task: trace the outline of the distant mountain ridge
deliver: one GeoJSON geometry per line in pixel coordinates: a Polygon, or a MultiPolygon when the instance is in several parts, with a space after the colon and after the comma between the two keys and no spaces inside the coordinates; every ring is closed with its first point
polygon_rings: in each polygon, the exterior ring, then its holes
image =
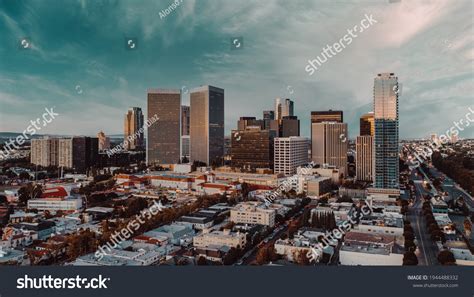
{"type": "MultiPolygon", "coordinates": [[[[22,133],[18,132],[0,132],[0,143],[4,143],[10,139],[15,139],[18,135],[22,135],[22,133]]],[[[34,139],[41,138],[46,136],[53,137],[66,137],[79,136],[77,135],[69,135],[49,134],[40,134],[30,135],[26,134],[30,139],[34,139]]],[[[113,139],[123,139],[123,134],[110,134],[112,135],[105,135],[113,139]]],[[[81,135],[83,136],[94,137],[98,137],[95,135],[81,135]]]]}

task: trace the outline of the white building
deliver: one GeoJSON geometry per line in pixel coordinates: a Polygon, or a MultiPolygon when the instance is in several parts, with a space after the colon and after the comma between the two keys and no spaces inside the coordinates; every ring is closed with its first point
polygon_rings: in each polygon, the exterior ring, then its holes
{"type": "Polygon", "coordinates": [[[314,168],[310,168],[302,167],[297,168],[297,174],[300,175],[318,175],[324,177],[330,177],[333,184],[340,184],[340,178],[342,173],[343,176],[343,172],[334,166],[326,165],[328,164],[324,164],[319,167],[314,168]]]}
{"type": "Polygon", "coordinates": [[[65,211],[74,211],[79,210],[82,206],[82,198],[68,198],[64,199],[60,198],[41,198],[39,199],[32,199],[28,200],[28,209],[36,209],[40,211],[46,211],[44,210],[52,211],[56,211],[60,210],[65,211]]]}
{"type": "Polygon", "coordinates": [[[282,173],[286,175],[292,175],[296,173],[297,167],[304,165],[308,163],[308,139],[303,137],[291,136],[292,137],[276,138],[274,140],[274,174],[282,173]]]}
{"type": "Polygon", "coordinates": [[[403,262],[403,247],[397,246],[395,236],[362,233],[356,232],[347,232],[344,238],[344,242],[339,253],[339,257],[341,265],[364,265],[369,266],[373,265],[396,266],[401,266],[403,262]]]}
{"type": "Polygon", "coordinates": [[[201,248],[205,248],[211,246],[225,246],[237,248],[244,248],[246,241],[246,234],[238,232],[232,232],[229,230],[206,232],[206,229],[203,233],[193,238],[193,243],[194,247],[201,248]]]}
{"type": "Polygon", "coordinates": [[[235,223],[250,224],[255,224],[266,225],[272,227],[274,226],[275,222],[276,211],[273,209],[269,209],[264,203],[252,201],[244,202],[238,204],[233,208],[231,210],[230,220],[235,223]]]}
{"type": "Polygon", "coordinates": [[[151,185],[155,187],[173,188],[183,190],[190,190],[192,186],[193,180],[192,178],[185,176],[165,175],[161,175],[163,176],[151,176],[150,179],[151,185]]]}
{"type": "Polygon", "coordinates": [[[376,234],[385,235],[390,235],[399,237],[403,236],[404,229],[403,226],[403,221],[402,217],[386,216],[387,215],[377,216],[370,215],[362,217],[359,224],[354,228],[359,232],[376,234]]]}

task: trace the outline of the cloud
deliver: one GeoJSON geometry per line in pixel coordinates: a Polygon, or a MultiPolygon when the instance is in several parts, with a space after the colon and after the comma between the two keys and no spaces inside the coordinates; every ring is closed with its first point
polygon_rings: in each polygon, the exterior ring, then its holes
{"type": "MultiPolygon", "coordinates": [[[[193,88],[204,83],[225,88],[226,105],[226,133],[234,129],[239,116],[261,116],[263,110],[273,109],[275,97],[288,97],[295,101],[296,113],[300,119],[303,135],[309,136],[309,119],[311,110],[343,109],[353,138],[359,132],[358,117],[372,107],[373,78],[380,72],[395,72],[404,86],[400,102],[400,129],[402,137],[419,137],[449,127],[451,122],[463,116],[473,90],[472,74],[473,46],[472,1],[403,1],[391,4],[386,1],[343,2],[333,1],[201,1],[187,0],[162,20],[158,13],[173,1],[82,1],[72,6],[45,7],[40,2],[18,3],[17,9],[0,11],[0,22],[6,23],[0,34],[15,37],[29,32],[38,46],[36,52],[30,54],[9,49],[6,43],[0,44],[0,52],[8,54],[8,59],[0,69],[1,106],[11,106],[8,116],[9,128],[16,126],[22,129],[25,118],[35,116],[36,106],[54,104],[63,110],[59,125],[50,128],[60,133],[62,129],[68,133],[91,134],[103,129],[112,133],[121,133],[123,116],[129,106],[141,106],[146,113],[146,88],[153,87],[193,88]],[[351,45],[329,60],[311,77],[304,70],[307,61],[316,57],[326,45],[336,42],[366,15],[371,13],[378,22],[357,37],[351,45]],[[139,38],[138,51],[124,50],[124,36],[139,38]],[[244,49],[230,50],[230,37],[244,36],[244,49]],[[26,111],[15,103],[16,99],[31,102],[35,107],[26,111]],[[84,90],[81,95],[75,91],[78,84],[84,90]],[[289,85],[294,91],[291,95],[287,89],[289,85]],[[15,16],[13,11],[23,11],[15,16]]],[[[473,128],[467,134],[474,135],[473,128]]]]}

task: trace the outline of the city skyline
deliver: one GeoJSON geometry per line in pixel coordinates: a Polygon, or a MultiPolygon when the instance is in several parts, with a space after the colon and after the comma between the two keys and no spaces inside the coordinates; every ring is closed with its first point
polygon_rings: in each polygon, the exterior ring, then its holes
{"type": "MultiPolygon", "coordinates": [[[[358,135],[358,122],[361,115],[371,110],[371,81],[374,74],[388,71],[397,73],[402,86],[400,97],[400,139],[416,138],[446,131],[467,109],[472,91],[469,66],[473,57],[468,28],[462,25],[469,16],[469,2],[370,3],[365,7],[350,3],[335,9],[325,2],[300,7],[281,2],[230,4],[216,14],[215,8],[199,14],[205,2],[186,1],[157,25],[150,22],[145,12],[164,9],[158,4],[145,3],[138,8],[121,3],[109,6],[85,2],[67,7],[39,8],[33,3],[13,3],[0,12],[1,33],[6,37],[0,48],[0,54],[9,58],[0,61],[0,101],[2,121],[1,130],[5,132],[20,132],[35,115],[35,111],[53,105],[62,116],[44,130],[45,134],[94,135],[101,130],[107,135],[121,134],[121,116],[130,106],[139,106],[146,113],[146,89],[155,86],[169,86],[183,90],[183,104],[189,104],[189,88],[205,84],[216,85],[226,90],[225,135],[229,135],[239,117],[244,116],[260,117],[263,110],[273,109],[275,97],[288,98],[294,101],[295,114],[301,121],[301,136],[310,137],[310,110],[343,110],[351,139],[358,135]],[[339,55],[329,60],[311,78],[304,70],[304,65],[328,42],[351,26],[364,14],[364,10],[370,10],[378,22],[339,55]],[[65,37],[56,29],[67,17],[82,25],[73,28],[74,34],[65,37]],[[255,22],[270,14],[280,15],[283,11],[287,15],[285,28],[272,24],[279,18],[269,18],[261,26],[255,22]],[[232,36],[243,36],[246,46],[240,50],[231,50],[229,41],[232,36]],[[18,38],[30,37],[32,46],[29,50],[18,50],[18,38]],[[127,50],[124,45],[124,37],[137,38],[137,50],[127,50]],[[118,35],[105,34],[111,26],[118,28],[118,35]],[[228,17],[235,9],[238,4],[239,19],[228,17]],[[31,15],[32,10],[43,19],[42,26],[36,26],[39,18],[31,15]],[[103,29],[91,33],[90,26],[99,28],[107,21],[103,29]],[[315,22],[307,17],[310,13],[318,15],[315,22]],[[219,18],[208,18],[212,15],[218,14],[219,18]],[[341,68],[345,78],[340,77],[341,68]]],[[[465,138],[473,137],[472,129],[467,129],[459,135],[465,138]]]]}

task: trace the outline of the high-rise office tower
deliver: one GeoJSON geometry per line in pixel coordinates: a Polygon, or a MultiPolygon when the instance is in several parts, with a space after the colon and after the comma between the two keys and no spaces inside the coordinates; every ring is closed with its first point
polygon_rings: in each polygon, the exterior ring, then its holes
{"type": "Polygon", "coordinates": [[[308,163],[308,139],[303,137],[294,136],[290,137],[285,137],[275,138],[274,145],[274,174],[281,173],[287,175],[292,175],[296,173],[297,167],[304,165],[308,163]]]}
{"type": "Polygon", "coordinates": [[[372,112],[368,112],[360,117],[360,136],[368,135],[370,136],[374,136],[375,132],[375,128],[374,113],[372,112]]]}
{"type": "Polygon", "coordinates": [[[231,166],[233,167],[249,169],[264,168],[273,168],[273,140],[275,136],[275,132],[270,130],[264,130],[259,126],[248,126],[243,130],[233,130],[231,136],[231,166]]]}
{"type": "Polygon", "coordinates": [[[148,120],[152,121],[151,118],[158,118],[158,121],[147,128],[147,148],[146,152],[147,164],[174,164],[179,163],[181,155],[181,91],[173,89],[149,89],[147,94],[148,120]]]}
{"type": "Polygon", "coordinates": [[[334,122],[343,123],[343,111],[335,110],[329,110],[327,111],[312,111],[311,114],[311,123],[334,122]]]}
{"type": "Polygon", "coordinates": [[[189,153],[190,137],[190,106],[183,106],[185,105],[181,106],[181,142],[181,160],[184,160],[184,158],[189,161],[189,157],[190,151],[189,153]]]}
{"type": "Polygon", "coordinates": [[[97,138],[80,136],[76,137],[59,139],[59,162],[58,166],[67,168],[71,168],[78,172],[86,172],[90,167],[96,166],[98,159],[98,155],[99,139],[97,138]]]}
{"type": "Polygon", "coordinates": [[[281,119],[282,106],[281,103],[281,98],[276,98],[275,101],[275,108],[274,112],[275,116],[275,120],[277,120],[281,119]]]}
{"type": "Polygon", "coordinates": [[[44,167],[51,166],[58,166],[58,138],[49,138],[47,137],[42,139],[31,139],[31,152],[30,156],[32,164],[39,165],[44,167]]]}
{"type": "Polygon", "coordinates": [[[43,166],[56,166],[74,169],[75,172],[84,173],[89,167],[96,166],[98,158],[98,138],[85,137],[81,136],[82,137],[33,139],[31,143],[31,163],[43,166]]]}
{"type": "Polygon", "coordinates": [[[181,106],[181,112],[182,110],[181,119],[182,122],[181,127],[181,134],[182,136],[189,135],[190,133],[190,106],[183,106],[185,105],[181,106]]]}
{"type": "Polygon", "coordinates": [[[373,181],[373,136],[369,135],[360,135],[362,136],[357,136],[356,141],[356,179],[360,181],[366,181],[368,182],[373,181]]]}
{"type": "Polygon", "coordinates": [[[300,122],[297,117],[298,116],[284,116],[281,121],[280,124],[280,131],[279,136],[282,137],[300,136],[300,122]]]}
{"type": "Polygon", "coordinates": [[[100,131],[97,135],[97,136],[99,143],[99,150],[101,151],[106,150],[110,148],[110,138],[106,136],[104,132],[102,131],[100,131]]]}
{"type": "Polygon", "coordinates": [[[143,127],[144,123],[144,117],[141,108],[137,107],[130,107],[125,115],[124,124],[124,140],[125,146],[124,146],[126,150],[135,150],[144,148],[144,137],[143,133],[139,133],[139,130],[143,127]]]}
{"type": "Polygon", "coordinates": [[[375,124],[374,147],[374,187],[381,189],[399,189],[399,159],[398,150],[399,134],[398,111],[398,92],[396,92],[398,85],[398,78],[392,73],[380,73],[374,80],[374,116],[375,124]]]}
{"type": "Polygon", "coordinates": [[[181,153],[182,161],[184,157],[189,163],[190,153],[190,136],[188,135],[184,135],[182,136],[181,137],[181,153]]]}
{"type": "MultiPolygon", "coordinates": [[[[334,122],[339,123],[343,123],[343,111],[339,110],[330,110],[332,109],[325,111],[312,111],[311,114],[311,127],[310,131],[311,139],[311,143],[313,143],[313,138],[312,125],[313,123],[334,122]]],[[[311,149],[311,153],[312,155],[312,151],[311,149]]]]}
{"type": "Polygon", "coordinates": [[[312,160],[317,164],[324,165],[322,164],[332,165],[338,167],[345,176],[347,172],[347,162],[348,138],[347,124],[345,123],[329,122],[324,122],[320,123],[312,123],[312,135],[311,139],[312,143],[312,160]]]}
{"type": "Polygon", "coordinates": [[[266,110],[268,111],[263,111],[263,117],[264,125],[264,129],[270,129],[270,125],[271,121],[275,119],[275,112],[271,110],[266,110]]]}
{"type": "Polygon", "coordinates": [[[260,129],[264,129],[264,121],[262,120],[258,120],[254,117],[240,117],[239,121],[238,119],[237,128],[239,130],[244,130],[249,126],[258,126],[262,128],[260,129]]]}
{"type": "Polygon", "coordinates": [[[282,107],[281,118],[294,116],[294,102],[291,100],[287,98],[284,102],[282,107]]]}
{"type": "Polygon", "coordinates": [[[206,163],[208,165],[215,165],[222,164],[224,153],[224,90],[216,87],[206,85],[193,89],[190,95],[191,108],[190,129],[190,156],[191,162],[198,161],[206,163]]]}
{"type": "Polygon", "coordinates": [[[275,103],[275,120],[280,120],[287,116],[293,116],[294,114],[294,102],[287,98],[283,102],[281,98],[276,98],[275,103]]]}

